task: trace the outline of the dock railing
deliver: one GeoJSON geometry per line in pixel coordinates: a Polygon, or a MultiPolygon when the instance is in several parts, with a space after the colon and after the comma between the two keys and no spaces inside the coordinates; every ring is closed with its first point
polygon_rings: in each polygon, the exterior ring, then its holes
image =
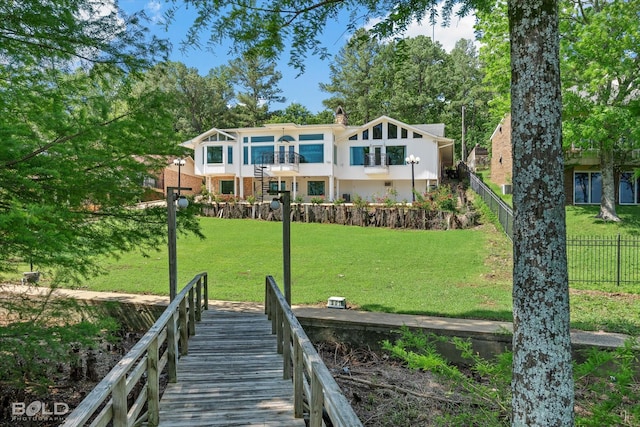
{"type": "Polygon", "coordinates": [[[283,355],[283,379],[293,379],[294,391],[294,417],[303,418],[306,413],[309,418],[309,427],[321,427],[323,423],[323,412],[335,427],[358,427],[362,424],[297,319],[290,308],[272,276],[267,276],[265,290],[265,312],[272,323],[272,331],[277,337],[277,352],[283,355]]]}
{"type": "Polygon", "coordinates": [[[208,274],[204,272],[195,276],[176,297],[145,335],[138,342],[68,416],[62,426],[66,427],[91,426],[104,426],[125,427],[138,425],[146,421],[148,426],[157,426],[159,422],[160,374],[166,367],[169,382],[177,382],[177,363],[179,357],[188,353],[188,337],[195,334],[195,323],[201,320],[201,312],[208,309],[208,274]],[[133,397],[131,405],[128,396],[133,390],[133,397]]]}

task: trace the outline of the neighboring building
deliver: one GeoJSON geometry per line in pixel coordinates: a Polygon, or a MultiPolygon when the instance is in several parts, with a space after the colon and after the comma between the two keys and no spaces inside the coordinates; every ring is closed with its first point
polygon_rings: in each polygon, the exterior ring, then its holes
{"type": "Polygon", "coordinates": [[[270,191],[288,190],[293,198],[300,197],[307,202],[314,197],[321,197],[328,201],[339,199],[352,200],[356,195],[368,200],[391,195],[399,201],[412,199],[412,169],[404,160],[411,154],[421,159],[414,167],[415,191],[423,192],[438,185],[441,181],[445,168],[453,165],[453,140],[444,137],[444,124],[411,125],[383,116],[361,126],[348,126],[343,109],[338,108],[335,123],[322,125],[268,124],[261,127],[226,129],[214,128],[182,144],[194,150],[195,175],[204,177],[207,191],[216,194],[233,194],[243,198],[254,196],[259,199],[270,191]]]}
{"type": "MultiPolygon", "coordinates": [[[[573,148],[565,152],[564,176],[566,200],[566,204],[601,204],[602,182],[598,150],[588,150],[573,148]]],[[[498,185],[511,184],[512,169],[511,118],[508,114],[496,128],[491,137],[491,181],[498,185]]],[[[634,177],[634,170],[640,168],[640,150],[634,150],[628,154],[628,158],[615,174],[616,186],[616,203],[624,205],[640,205],[640,179],[634,177]]]]}
{"type": "Polygon", "coordinates": [[[157,194],[148,194],[147,199],[162,199],[166,197],[167,191],[167,187],[178,187],[178,182],[182,188],[191,188],[191,190],[185,190],[181,193],[190,194],[201,194],[203,183],[203,178],[194,174],[194,160],[190,157],[184,157],[185,165],[179,167],[174,164],[174,158],[167,158],[167,165],[157,176],[146,178],[143,185],[157,194]]]}
{"type": "Polygon", "coordinates": [[[488,168],[489,164],[489,157],[487,148],[480,146],[476,144],[467,157],[466,162],[467,166],[470,170],[475,171],[488,168]]]}

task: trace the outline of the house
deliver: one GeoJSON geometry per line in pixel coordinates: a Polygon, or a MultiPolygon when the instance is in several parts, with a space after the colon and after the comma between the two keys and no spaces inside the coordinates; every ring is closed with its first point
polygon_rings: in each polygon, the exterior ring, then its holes
{"type": "Polygon", "coordinates": [[[478,170],[485,169],[488,167],[489,159],[489,154],[487,148],[481,146],[476,144],[467,157],[466,162],[468,168],[474,172],[478,170]]]}
{"type": "MultiPolygon", "coordinates": [[[[567,205],[601,204],[602,182],[599,154],[597,150],[586,150],[573,147],[565,152],[564,177],[566,200],[567,205]]],[[[507,114],[494,131],[491,137],[491,159],[490,163],[491,175],[491,181],[500,186],[511,184],[512,170],[511,117],[507,114]]],[[[640,178],[634,178],[634,170],[640,168],[640,150],[633,150],[615,173],[616,193],[616,203],[623,205],[640,205],[640,178]]]]}
{"type": "Polygon", "coordinates": [[[184,165],[179,165],[174,162],[175,158],[166,158],[167,166],[158,173],[145,179],[142,185],[149,190],[146,196],[146,200],[150,200],[165,199],[168,187],[172,187],[191,188],[191,190],[183,190],[182,193],[187,194],[201,194],[203,182],[203,177],[195,174],[194,161],[192,157],[187,157],[181,160],[184,160],[184,165]]]}
{"type": "Polygon", "coordinates": [[[290,123],[269,124],[259,127],[224,129],[214,128],[182,144],[194,150],[194,174],[204,178],[207,191],[216,194],[231,194],[244,198],[253,196],[259,199],[271,191],[290,191],[292,199],[308,201],[315,197],[331,201],[342,199],[348,202],[357,196],[370,201],[391,196],[397,201],[412,200],[412,182],[417,192],[423,192],[440,184],[445,168],[453,166],[454,141],[444,137],[444,124],[428,124],[410,125],[386,116],[382,116],[361,126],[349,126],[343,108],[337,108],[334,124],[302,125],[290,123]],[[420,158],[419,163],[411,165],[404,160],[411,155],[420,158]]]}

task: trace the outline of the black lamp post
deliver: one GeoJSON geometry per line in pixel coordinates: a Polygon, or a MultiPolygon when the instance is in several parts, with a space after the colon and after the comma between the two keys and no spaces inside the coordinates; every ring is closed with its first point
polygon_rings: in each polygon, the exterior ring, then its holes
{"type": "Polygon", "coordinates": [[[271,195],[280,194],[280,197],[274,198],[270,204],[271,209],[275,210],[279,209],[281,202],[283,207],[282,217],[283,223],[283,265],[284,287],[285,300],[291,307],[291,266],[290,243],[290,192],[285,190],[274,192],[269,191],[271,195]]]}
{"type": "MultiPolygon", "coordinates": [[[[184,196],[179,196],[180,191],[180,187],[167,187],[167,214],[168,236],[169,279],[170,301],[174,300],[177,294],[177,260],[176,227],[176,204],[178,208],[186,208],[188,205],[188,199],[184,196]],[[178,194],[173,193],[176,188],[178,190],[178,194]]],[[[185,188],[185,190],[191,190],[191,188],[185,188]]]]}
{"type": "Polygon", "coordinates": [[[415,202],[415,176],[414,169],[415,165],[419,163],[420,162],[420,158],[415,156],[412,154],[407,157],[406,158],[405,160],[407,164],[411,164],[412,178],[412,201],[415,202]]]}

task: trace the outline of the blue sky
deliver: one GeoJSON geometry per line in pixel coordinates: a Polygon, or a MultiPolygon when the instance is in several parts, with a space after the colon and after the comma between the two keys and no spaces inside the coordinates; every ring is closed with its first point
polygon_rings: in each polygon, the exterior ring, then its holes
{"type": "MultiPolygon", "coordinates": [[[[288,66],[288,53],[285,52],[278,64],[278,70],[284,75],[279,85],[287,102],[271,104],[270,110],[281,109],[294,102],[302,104],[314,113],[324,110],[322,100],[330,95],[321,91],[317,85],[329,82],[329,59],[324,60],[314,57],[307,57],[305,73],[297,77],[299,71],[288,66]]],[[[227,49],[222,47],[214,52],[208,50],[190,49],[184,53],[179,50],[180,43],[183,39],[195,16],[193,10],[182,9],[176,15],[176,19],[167,31],[159,24],[151,25],[152,31],[159,37],[169,39],[174,46],[170,59],[198,69],[201,75],[206,75],[210,69],[227,63],[230,58],[226,54],[227,49]]],[[[462,20],[453,19],[448,28],[443,28],[439,25],[434,26],[415,24],[408,29],[404,36],[412,37],[422,34],[433,38],[441,43],[445,50],[450,51],[460,38],[473,39],[473,17],[467,17],[462,20]]],[[[161,0],[116,0],[121,8],[127,13],[143,10],[158,23],[169,6],[161,0]]],[[[336,54],[345,44],[350,35],[344,32],[344,23],[334,22],[327,27],[322,39],[324,44],[332,54],[336,54]]]]}

